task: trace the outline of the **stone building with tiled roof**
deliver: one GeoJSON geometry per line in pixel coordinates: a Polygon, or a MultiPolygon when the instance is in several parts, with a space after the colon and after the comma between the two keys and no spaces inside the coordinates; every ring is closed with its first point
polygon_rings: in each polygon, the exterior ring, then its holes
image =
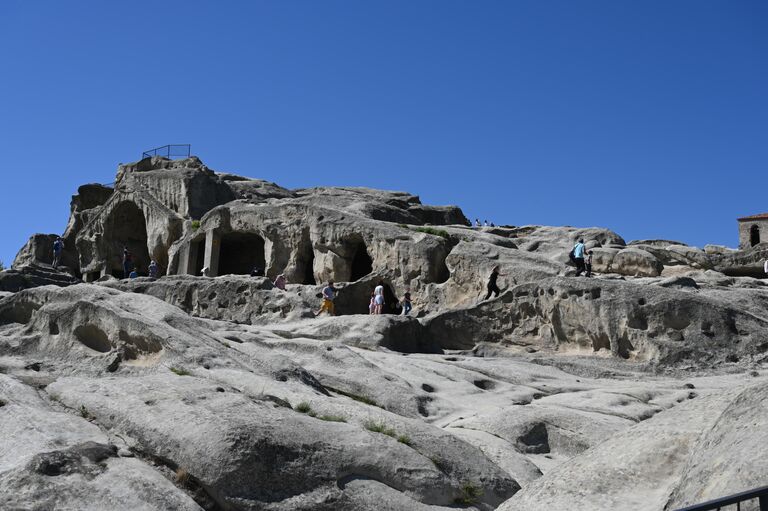
{"type": "Polygon", "coordinates": [[[751,247],[768,240],[768,213],[764,213],[738,218],[739,228],[739,248],[744,249],[751,247]]]}

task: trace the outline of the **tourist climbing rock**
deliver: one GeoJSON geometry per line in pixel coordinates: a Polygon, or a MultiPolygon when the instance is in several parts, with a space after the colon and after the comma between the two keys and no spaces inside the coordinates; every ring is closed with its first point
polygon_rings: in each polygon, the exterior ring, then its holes
{"type": "Polygon", "coordinates": [[[55,270],[58,266],[60,262],[61,253],[64,247],[63,241],[61,237],[57,237],[53,245],[53,263],[52,265],[55,270]]]}
{"type": "Polygon", "coordinates": [[[587,277],[591,277],[592,275],[592,260],[593,256],[592,254],[592,250],[587,250],[586,253],[585,264],[586,272],[585,276],[587,277]]]}
{"type": "Polygon", "coordinates": [[[577,243],[574,246],[572,251],[573,257],[573,261],[576,266],[576,276],[580,276],[582,272],[586,271],[584,256],[585,254],[585,247],[583,239],[579,239],[577,243]]]}
{"type": "Polygon", "coordinates": [[[410,311],[412,310],[411,295],[409,291],[405,291],[404,297],[401,303],[402,305],[402,315],[409,315],[410,311]]]}
{"type": "Polygon", "coordinates": [[[497,280],[499,276],[505,276],[506,274],[501,274],[499,266],[495,266],[492,271],[487,284],[487,293],[484,300],[486,300],[490,298],[493,293],[496,297],[500,294],[500,290],[497,284],[497,280]]]}
{"type": "Polygon", "coordinates": [[[329,281],[327,286],[323,288],[322,292],[322,296],[323,300],[321,307],[315,315],[317,318],[322,312],[326,311],[332,316],[336,315],[335,314],[334,302],[337,290],[334,286],[333,280],[329,281]]]}

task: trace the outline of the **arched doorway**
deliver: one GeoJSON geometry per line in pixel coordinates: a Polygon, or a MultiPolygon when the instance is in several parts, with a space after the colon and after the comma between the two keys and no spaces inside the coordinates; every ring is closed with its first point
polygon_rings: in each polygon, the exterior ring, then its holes
{"type": "Polygon", "coordinates": [[[255,267],[262,269],[266,275],[265,250],[265,246],[264,239],[256,233],[231,233],[221,236],[220,247],[218,275],[236,274],[243,275],[249,275],[255,267]]]}
{"type": "Polygon", "coordinates": [[[760,243],[760,230],[758,225],[752,225],[750,229],[750,246],[754,246],[760,243]]]}
{"type": "Polygon", "coordinates": [[[363,241],[359,241],[355,247],[351,265],[350,281],[353,282],[371,273],[373,269],[372,264],[372,260],[367,251],[367,247],[363,241]]]}
{"type": "Polygon", "coordinates": [[[111,242],[110,246],[112,253],[108,258],[108,268],[111,274],[118,278],[123,278],[123,269],[122,260],[123,248],[127,247],[131,253],[134,267],[139,275],[147,275],[150,258],[148,247],[148,238],[146,230],[146,220],[143,212],[134,202],[122,202],[112,212],[109,219],[107,232],[111,234],[111,242]]]}

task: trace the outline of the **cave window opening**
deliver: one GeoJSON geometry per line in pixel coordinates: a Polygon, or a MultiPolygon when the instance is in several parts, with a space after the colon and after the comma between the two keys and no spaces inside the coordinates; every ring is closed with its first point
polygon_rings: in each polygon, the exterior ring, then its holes
{"type": "Polygon", "coordinates": [[[373,271],[372,260],[368,253],[367,248],[364,242],[360,241],[355,249],[354,255],[352,259],[350,281],[352,282],[356,281],[369,274],[373,271]]]}
{"type": "Polygon", "coordinates": [[[233,233],[222,236],[220,243],[219,268],[218,275],[234,274],[241,275],[249,275],[253,269],[257,267],[263,270],[266,275],[265,250],[265,243],[262,237],[253,233],[233,233]]]}
{"type": "Polygon", "coordinates": [[[755,246],[761,242],[760,237],[760,231],[759,226],[755,225],[752,225],[750,229],[750,242],[751,246],[755,246]]]}

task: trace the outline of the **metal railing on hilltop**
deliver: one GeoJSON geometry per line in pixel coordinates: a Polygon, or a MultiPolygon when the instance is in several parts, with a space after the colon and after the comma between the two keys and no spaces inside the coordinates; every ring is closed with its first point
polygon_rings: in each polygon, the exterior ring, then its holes
{"type": "Polygon", "coordinates": [[[736,505],[735,511],[742,511],[741,504],[748,501],[758,500],[759,511],[768,511],[768,486],[759,488],[755,489],[703,503],[679,509],[675,511],[718,511],[726,507],[730,510],[734,509],[732,506],[736,505]]]}
{"type": "Polygon", "coordinates": [[[145,158],[155,156],[162,156],[171,159],[178,157],[182,157],[189,158],[191,154],[191,144],[169,144],[142,152],[142,159],[145,158]]]}

